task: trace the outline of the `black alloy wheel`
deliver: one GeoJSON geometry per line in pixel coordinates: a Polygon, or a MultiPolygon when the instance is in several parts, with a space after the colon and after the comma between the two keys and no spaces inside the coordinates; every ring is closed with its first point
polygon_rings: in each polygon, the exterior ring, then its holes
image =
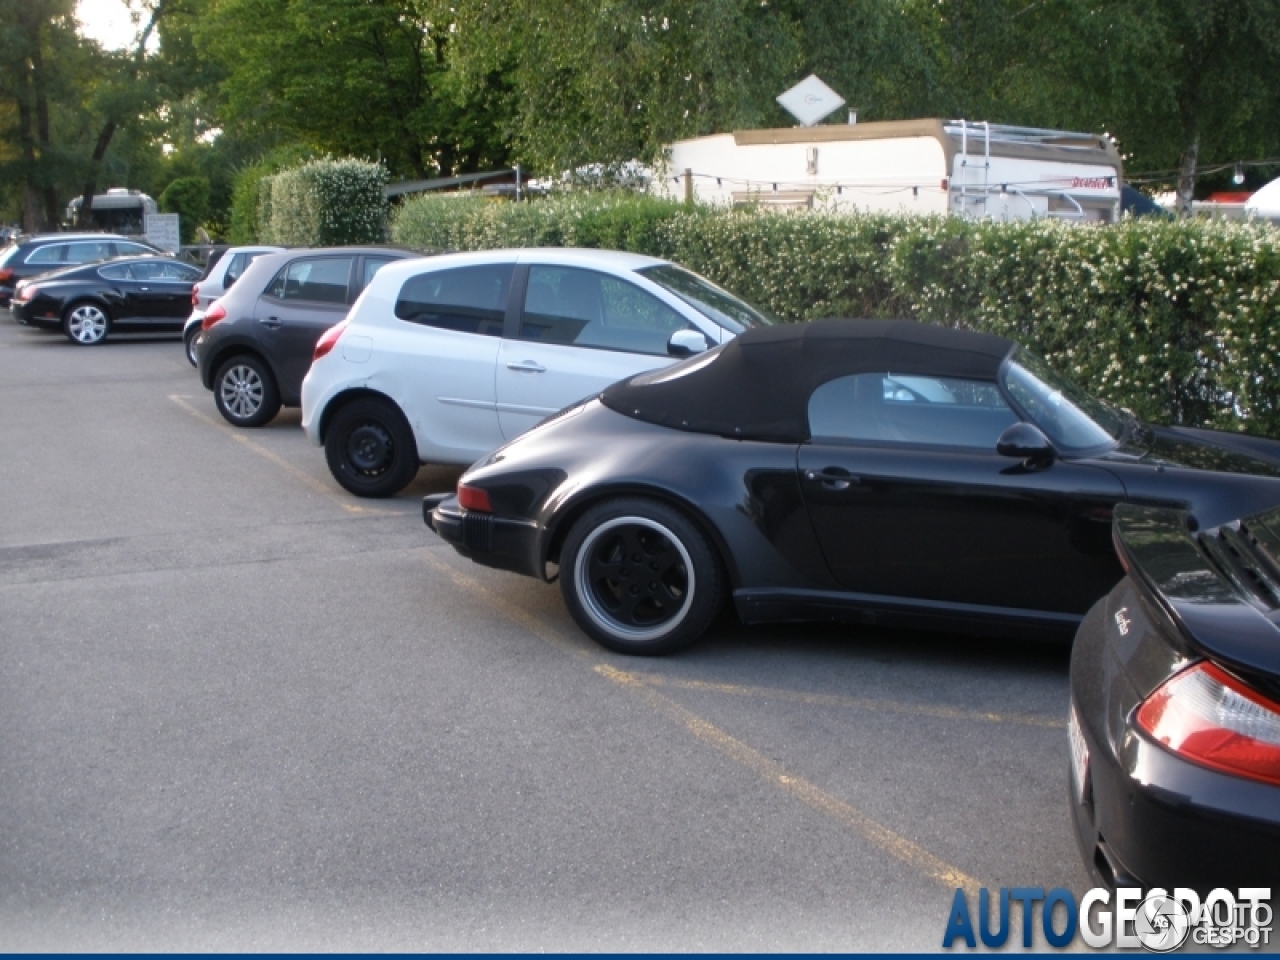
{"type": "Polygon", "coordinates": [[[71,342],[83,346],[97,345],[105,340],[110,330],[111,322],[108,310],[99,304],[87,301],[80,301],[70,305],[64,313],[62,322],[63,332],[71,342]]]}
{"type": "Polygon", "coordinates": [[[217,409],[227,421],[238,427],[251,428],[262,426],[272,420],[280,410],[281,402],[272,372],[264,361],[253,355],[243,354],[231,358],[222,364],[214,379],[213,388],[217,409]]]}
{"type": "Polygon", "coordinates": [[[640,498],[619,498],[590,508],[571,528],[562,550],[560,583],[565,602],[578,625],[601,645],[618,652],[635,655],[666,654],[692,643],[710,625],[721,605],[725,583],[717,555],[700,530],[681,512],[665,504],[640,498]]]}
{"type": "Polygon", "coordinates": [[[416,443],[411,428],[399,410],[387,401],[366,397],[352,401],[339,410],[326,431],[325,450],[327,463],[333,476],[346,490],[360,497],[383,498],[397,494],[415,478],[419,465],[416,443]]]}

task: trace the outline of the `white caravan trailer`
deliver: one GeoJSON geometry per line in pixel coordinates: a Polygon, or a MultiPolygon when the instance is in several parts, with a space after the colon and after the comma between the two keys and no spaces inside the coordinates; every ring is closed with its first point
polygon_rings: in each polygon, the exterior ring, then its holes
{"type": "Polygon", "coordinates": [[[758,203],[792,208],[857,209],[875,212],[934,214],[952,213],[973,218],[1022,219],[1047,216],[1082,221],[1113,221],[1119,218],[1122,164],[1114,144],[1107,136],[955,120],[917,120],[742,131],[679,141],[669,147],[667,176],[654,179],[652,189],[667,196],[723,205],[758,203]]]}

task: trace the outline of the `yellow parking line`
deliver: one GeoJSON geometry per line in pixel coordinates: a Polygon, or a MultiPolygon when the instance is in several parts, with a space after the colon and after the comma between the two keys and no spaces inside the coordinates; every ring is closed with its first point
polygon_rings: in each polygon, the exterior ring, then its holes
{"type": "Polygon", "coordinates": [[[506,616],[556,648],[587,660],[595,672],[637,696],[643,702],[731,760],[785,791],[811,808],[853,831],[880,849],[947,887],[961,887],[973,894],[982,886],[980,882],[849,804],[829,794],[810,782],[787,772],[785,768],[654,689],[645,676],[620,670],[602,662],[588,650],[570,640],[553,627],[495,593],[477,580],[458,571],[440,559],[427,554],[424,558],[428,564],[468,591],[479,594],[506,616]]]}
{"type": "Polygon", "coordinates": [[[680,679],[648,673],[636,673],[636,678],[647,685],[791,702],[820,706],[842,707],[929,717],[953,720],[1019,724],[1055,729],[1065,729],[1066,724],[1063,720],[1042,716],[972,711],[939,706],[916,704],[877,699],[804,692],[765,687],[680,679]]]}
{"type": "Polygon", "coordinates": [[[169,395],[169,399],[193,417],[223,433],[269,461],[283,470],[312,490],[333,500],[347,512],[355,514],[390,515],[407,515],[402,511],[393,511],[367,507],[351,503],[329,486],[306,473],[228,424],[218,421],[196,409],[182,395],[169,395]]]}

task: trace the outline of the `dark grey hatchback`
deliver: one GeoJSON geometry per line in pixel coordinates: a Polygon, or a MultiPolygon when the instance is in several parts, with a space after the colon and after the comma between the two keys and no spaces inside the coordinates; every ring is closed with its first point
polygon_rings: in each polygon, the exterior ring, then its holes
{"type": "Polygon", "coordinates": [[[412,251],[390,247],[350,247],[295,249],[258,258],[246,270],[236,285],[207,310],[194,348],[203,385],[213,391],[218,410],[228,422],[241,427],[258,427],[272,420],[282,406],[300,405],[301,384],[310,366],[316,342],[325,331],[343,320],[351,305],[380,268],[393,261],[421,256],[412,251]]]}

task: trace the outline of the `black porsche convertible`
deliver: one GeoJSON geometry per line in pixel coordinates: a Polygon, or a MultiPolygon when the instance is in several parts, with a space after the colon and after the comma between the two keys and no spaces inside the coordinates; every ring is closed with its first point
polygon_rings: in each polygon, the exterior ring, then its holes
{"type": "Polygon", "coordinates": [[[828,619],[962,630],[1002,635],[1070,637],[1088,611],[1123,575],[1110,539],[1113,507],[1125,501],[1186,511],[1189,523],[1210,527],[1280,504],[1280,442],[1190,428],[1153,427],[1086,394],[1018,344],[1000,337],[903,321],[831,320],[756,329],[679,364],[624,380],[560,413],[467,470],[453,495],[426,498],[426,523],[464,555],[480,563],[559,582],[576,622],[601,645],[630,654],[660,654],[690,643],[710,624],[728,593],[744,622],[828,619]]]}

